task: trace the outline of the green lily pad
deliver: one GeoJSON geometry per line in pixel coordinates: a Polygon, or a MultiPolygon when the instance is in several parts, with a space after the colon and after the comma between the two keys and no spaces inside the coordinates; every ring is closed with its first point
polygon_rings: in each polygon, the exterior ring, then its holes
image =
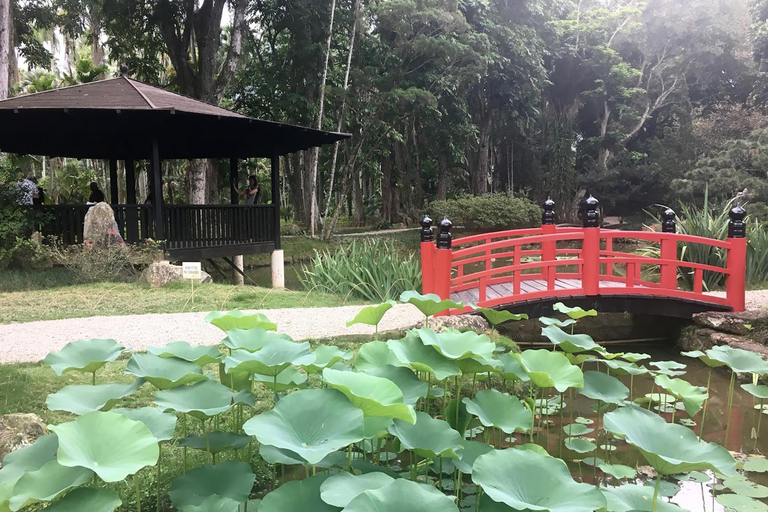
{"type": "Polygon", "coordinates": [[[584,424],[580,423],[574,423],[572,424],[566,425],[563,429],[564,432],[568,437],[583,436],[594,431],[594,429],[588,427],[584,424]]]}
{"type": "Polygon", "coordinates": [[[741,388],[757,398],[763,400],[768,399],[768,386],[762,385],[754,385],[756,384],[742,384],[741,388]]]}
{"type": "Polygon", "coordinates": [[[9,501],[12,496],[14,487],[21,477],[29,472],[37,471],[47,463],[56,460],[56,452],[58,448],[58,438],[54,433],[38,438],[32,445],[20,448],[6,455],[3,461],[3,466],[0,472],[0,511],[7,512],[9,508],[9,501]]]}
{"type": "Polygon", "coordinates": [[[288,367],[293,365],[297,366],[314,363],[315,357],[310,351],[310,344],[306,342],[300,343],[278,338],[259,350],[253,353],[243,350],[238,350],[224,358],[225,369],[226,373],[237,372],[246,372],[271,376],[277,375],[288,367]]]}
{"type": "Polygon", "coordinates": [[[135,353],[128,362],[126,369],[126,373],[142,378],[161,390],[169,389],[179,386],[203,381],[208,379],[197,364],[175,358],[161,357],[150,354],[135,353]]]}
{"type": "Polygon", "coordinates": [[[284,392],[293,389],[306,387],[308,376],[297,369],[293,367],[288,367],[276,376],[253,374],[253,380],[276,392],[284,392]]]}
{"type": "Polygon", "coordinates": [[[708,474],[698,471],[693,471],[693,472],[677,475],[672,475],[675,480],[682,481],[688,481],[698,483],[709,483],[712,479],[708,474]]]}
{"type": "Polygon", "coordinates": [[[643,360],[649,359],[652,357],[650,354],[642,353],[627,352],[620,355],[619,358],[623,359],[632,363],[636,363],[643,360]]]}
{"type": "Polygon", "coordinates": [[[402,446],[413,451],[422,457],[433,459],[439,456],[450,458],[459,458],[458,453],[461,449],[463,440],[461,435],[446,422],[442,420],[434,419],[426,413],[417,412],[415,424],[396,419],[388,429],[389,433],[398,438],[402,446]]]}
{"type": "Polygon", "coordinates": [[[579,367],[572,365],[562,353],[542,350],[527,350],[515,355],[528,375],[536,386],[546,388],[554,387],[561,393],[571,387],[582,388],[584,384],[584,377],[579,367]]]}
{"type": "Polygon", "coordinates": [[[551,325],[541,329],[541,335],[547,338],[551,342],[565,352],[572,353],[577,353],[587,351],[600,351],[602,348],[593,340],[591,336],[584,334],[569,334],[565,332],[556,325],[551,325]]]}
{"type": "Polygon", "coordinates": [[[132,394],[144,383],[143,379],[138,379],[132,384],[117,384],[85,385],[74,385],[66,386],[56,393],[49,395],[46,400],[47,407],[53,411],[64,411],[79,415],[96,411],[108,411],[113,407],[123,398],[132,394]]]}
{"type": "Polygon", "coordinates": [[[472,474],[472,469],[475,462],[478,457],[494,450],[494,448],[486,443],[469,440],[462,440],[461,444],[462,448],[460,459],[451,459],[455,467],[464,474],[472,474]]]}
{"type": "Polygon", "coordinates": [[[227,332],[227,337],[222,340],[222,344],[231,350],[244,350],[250,352],[255,352],[260,350],[274,341],[293,341],[291,337],[286,334],[277,333],[260,327],[246,329],[232,329],[227,332]]]}
{"type": "Polygon", "coordinates": [[[249,464],[235,460],[231,460],[215,465],[205,465],[191,470],[187,473],[177,478],[172,482],[169,494],[172,502],[178,509],[190,505],[200,505],[207,498],[214,495],[229,498],[241,503],[245,503],[253,486],[255,477],[249,464]]]}
{"type": "Polygon", "coordinates": [[[323,482],[320,488],[321,498],[324,502],[335,507],[344,508],[355,498],[366,491],[378,489],[387,485],[395,481],[395,479],[383,473],[368,473],[357,476],[343,472],[332,476],[323,482]]]}
{"type": "Polygon", "coordinates": [[[489,372],[495,373],[502,367],[502,363],[496,359],[463,358],[465,359],[456,360],[456,363],[462,373],[466,375],[477,374],[477,380],[486,380],[489,372]]]}
{"type": "Polygon", "coordinates": [[[635,376],[649,373],[648,369],[631,362],[619,360],[606,360],[604,359],[599,361],[606,365],[615,375],[622,376],[631,375],[635,376]]]}
{"type": "Polygon", "coordinates": [[[739,373],[752,373],[763,374],[768,373],[768,361],[765,361],[760,354],[753,352],[731,347],[726,345],[713,347],[706,352],[707,357],[713,360],[719,361],[726,364],[733,371],[739,373]]]}
{"type": "Polygon", "coordinates": [[[362,410],[365,416],[396,418],[412,423],[416,421],[415,413],[412,407],[403,403],[403,393],[397,385],[388,379],[362,373],[324,369],[323,378],[327,385],[340,391],[348,398],[351,403],[362,410]]]}
{"type": "Polygon", "coordinates": [[[64,346],[61,351],[49,353],[43,360],[43,364],[51,367],[58,376],[69,371],[78,371],[88,373],[94,373],[108,362],[115,361],[126,348],[111,339],[92,339],[71,342],[64,346]]]}
{"type": "Polygon", "coordinates": [[[251,436],[235,433],[218,431],[214,431],[202,436],[191,435],[184,438],[179,439],[178,446],[201,450],[211,453],[219,453],[230,449],[239,450],[247,446],[251,440],[251,436]]]}
{"type": "Polygon", "coordinates": [[[478,391],[473,400],[467,397],[462,400],[466,407],[468,412],[478,417],[484,426],[498,428],[508,434],[518,431],[529,431],[533,426],[533,418],[530,410],[517,398],[500,392],[494,389],[478,391]]]}
{"type": "Polygon", "coordinates": [[[377,305],[364,307],[354,318],[346,323],[347,327],[357,324],[364,324],[374,326],[378,325],[386,312],[396,305],[395,301],[389,300],[377,305]]]}
{"type": "Polygon", "coordinates": [[[355,498],[344,508],[345,512],[400,512],[411,510],[428,510],[432,512],[459,512],[452,499],[433,487],[413,482],[403,479],[398,479],[383,487],[363,492],[355,498]]]}
{"type": "Polygon", "coordinates": [[[366,373],[373,376],[390,380],[400,389],[403,395],[403,403],[410,405],[415,405],[419,399],[427,396],[428,383],[422,381],[408,368],[389,365],[385,365],[378,368],[369,370],[366,373]]]}
{"type": "Polygon", "coordinates": [[[457,399],[451,399],[448,403],[443,415],[447,423],[462,436],[472,438],[476,436],[475,429],[469,429],[469,426],[473,419],[472,415],[468,412],[465,404],[457,399]]]}
{"type": "Polygon", "coordinates": [[[654,487],[631,484],[626,484],[616,488],[605,487],[601,489],[607,501],[607,509],[613,512],[650,512],[654,510],[658,512],[684,512],[684,509],[660,499],[657,499],[656,508],[653,508],[653,501],[654,487]]]}
{"type": "Polygon", "coordinates": [[[615,478],[620,479],[626,479],[635,478],[636,474],[637,473],[635,469],[629,466],[618,464],[612,464],[604,463],[596,466],[605,473],[610,475],[615,478]]]}
{"type": "Polygon", "coordinates": [[[519,360],[511,354],[507,353],[502,355],[497,359],[501,362],[501,366],[499,370],[501,377],[507,380],[529,382],[530,378],[521,365],[519,360]]]}
{"type": "Polygon", "coordinates": [[[765,457],[751,456],[746,460],[743,466],[743,470],[750,472],[756,472],[761,473],[768,472],[768,461],[765,457]]]}
{"type": "Polygon", "coordinates": [[[349,361],[353,356],[353,352],[350,350],[343,351],[336,346],[324,345],[322,344],[317,346],[313,353],[315,356],[315,361],[311,364],[303,365],[303,367],[307,373],[312,374],[317,373],[326,368],[330,367],[339,362],[344,361],[349,361]]]}
{"type": "Polygon", "coordinates": [[[277,325],[273,323],[263,314],[259,313],[247,314],[238,310],[234,310],[227,312],[212,312],[207,315],[204,320],[225,332],[235,329],[246,329],[261,328],[267,330],[273,331],[277,329],[277,325]]]}
{"type": "Polygon", "coordinates": [[[174,414],[162,412],[161,410],[153,407],[145,407],[136,409],[128,408],[124,408],[112,409],[111,412],[121,414],[132,420],[144,423],[149,429],[158,442],[170,440],[174,437],[174,435],[177,418],[174,414]]]}
{"type": "Polygon", "coordinates": [[[58,496],[73,488],[77,487],[89,481],[93,476],[93,472],[86,468],[61,466],[57,460],[50,460],[39,469],[24,473],[15,484],[9,502],[11,511],[16,511],[35,503],[53,500],[58,496]]]}
{"type": "Polygon", "coordinates": [[[768,506],[761,502],[753,498],[742,496],[735,494],[721,494],[715,498],[718,503],[726,508],[727,511],[740,512],[768,512],[768,506]]]}
{"type": "Polygon", "coordinates": [[[567,327],[577,323],[577,321],[571,318],[563,319],[565,320],[560,320],[555,318],[545,317],[539,317],[539,321],[546,326],[554,325],[561,328],[567,327]]]}
{"type": "Polygon", "coordinates": [[[415,332],[424,345],[432,347],[445,357],[452,360],[458,360],[472,358],[477,358],[483,360],[487,360],[492,359],[496,346],[486,334],[479,334],[473,331],[462,332],[451,329],[447,329],[440,333],[436,333],[433,329],[423,328],[425,329],[416,329],[415,332]]]}
{"type": "MultiPolygon", "coordinates": [[[[179,512],[240,512],[242,509],[240,503],[232,498],[224,497],[216,495],[208,496],[200,505],[188,505],[180,508],[179,512]]],[[[254,507],[257,511],[258,506],[254,507]]]]}
{"type": "Polygon", "coordinates": [[[106,482],[114,482],[119,481],[147,466],[155,465],[159,457],[159,445],[152,433],[143,423],[132,420],[122,415],[109,412],[91,412],[80,417],[75,421],[49,427],[57,434],[59,441],[57,460],[62,466],[73,467],[81,467],[90,469],[106,482]]]}
{"type": "Polygon", "coordinates": [[[764,498],[768,497],[768,487],[751,481],[742,475],[739,474],[725,479],[722,484],[734,493],[742,496],[746,496],[754,498],[764,498]]]}
{"type": "Polygon", "coordinates": [[[352,404],[341,392],[331,389],[303,390],[292,393],[279,401],[273,410],[256,416],[247,421],[243,427],[245,433],[256,437],[260,443],[290,450],[299,455],[310,464],[316,464],[329,454],[352,443],[362,440],[364,436],[363,412],[352,404]]]}
{"type": "Polygon", "coordinates": [[[515,510],[546,510],[552,512],[591,512],[606,506],[606,500],[595,486],[575,482],[566,465],[562,460],[540,454],[530,450],[515,449],[495,450],[477,458],[473,467],[472,480],[494,501],[505,504],[515,510]]]}
{"type": "Polygon", "coordinates": [[[604,373],[592,371],[584,372],[583,379],[584,387],[577,392],[588,398],[605,403],[620,404],[629,397],[629,389],[620,381],[614,377],[604,373]]]}
{"type": "Polygon", "coordinates": [[[722,447],[713,443],[700,442],[694,431],[680,425],[667,423],[664,419],[649,411],[633,406],[626,406],[604,415],[604,429],[613,433],[625,436],[627,442],[638,448],[647,461],[660,473],[664,475],[676,474],[689,471],[710,469],[728,476],[735,474],[735,461],[729,452],[722,447]]]}
{"type": "Polygon", "coordinates": [[[505,310],[498,310],[487,308],[482,308],[472,304],[470,307],[483,315],[490,324],[494,326],[510,321],[515,321],[526,320],[530,317],[526,314],[515,314],[505,310]]]}
{"type": "MultiPolygon", "coordinates": [[[[262,444],[259,447],[259,454],[263,460],[272,464],[297,465],[303,465],[307,462],[301,456],[289,450],[278,448],[270,445],[262,444]]],[[[326,469],[336,467],[345,469],[348,465],[348,453],[344,451],[334,451],[329,454],[314,466],[318,468],[326,469]]]]}
{"type": "Polygon", "coordinates": [[[387,436],[387,430],[394,420],[388,417],[364,417],[364,439],[371,439],[383,437],[387,436]]]}
{"type": "Polygon", "coordinates": [[[411,366],[414,370],[431,373],[439,382],[448,377],[457,375],[461,372],[455,361],[447,358],[440,354],[434,348],[424,345],[419,338],[407,337],[402,340],[388,340],[387,345],[396,356],[401,364],[406,364],[411,366]]]}
{"type": "Polygon", "coordinates": [[[355,368],[360,371],[368,371],[385,365],[402,366],[408,365],[400,361],[393,351],[389,347],[387,342],[379,341],[373,341],[364,344],[361,346],[354,364],[355,368]]]}
{"type": "Polygon", "coordinates": [[[703,362],[709,367],[713,368],[718,367],[725,366],[726,363],[713,359],[709,357],[703,352],[699,350],[693,350],[695,351],[681,352],[681,355],[686,357],[697,358],[703,362]]]}
{"type": "Polygon", "coordinates": [[[207,380],[190,386],[184,386],[158,392],[155,397],[155,402],[164,411],[172,410],[189,414],[201,420],[205,420],[227,411],[237,404],[248,405],[252,407],[255,405],[255,399],[252,393],[245,391],[234,392],[225,386],[213,380],[207,380]]]}
{"type": "Polygon", "coordinates": [[[448,299],[442,300],[438,295],[431,293],[423,295],[413,291],[405,291],[400,295],[399,300],[405,303],[410,303],[416,306],[424,315],[429,317],[450,309],[463,309],[463,303],[457,303],[448,299]]]}
{"type": "Polygon", "coordinates": [[[589,316],[597,316],[597,311],[593,309],[585,310],[580,307],[569,307],[560,302],[553,305],[553,310],[565,314],[570,318],[576,320],[589,316]]]}
{"type": "Polygon", "coordinates": [[[588,418],[582,417],[576,417],[574,421],[575,423],[585,425],[592,425],[594,424],[594,420],[588,418]]]}
{"type": "Polygon", "coordinates": [[[330,477],[326,475],[317,475],[303,480],[287,482],[265,496],[258,510],[260,512],[287,512],[291,511],[332,512],[338,512],[339,508],[325,503],[321,498],[321,485],[330,477]]]}
{"type": "Polygon", "coordinates": [[[693,417],[700,411],[704,403],[708,398],[708,394],[699,387],[691,385],[690,383],[682,379],[676,378],[672,379],[667,376],[662,374],[654,377],[656,385],[670,393],[678,399],[682,400],[685,410],[689,416],[693,417]]]}
{"type": "Polygon", "coordinates": [[[48,507],[45,510],[49,512],[112,512],[123,503],[116,493],[111,490],[102,488],[80,488],[72,491],[65,496],[48,507]]]}
{"type": "Polygon", "coordinates": [[[685,374],[685,370],[687,367],[687,365],[673,361],[654,361],[649,364],[657,368],[653,373],[666,375],[670,377],[674,377],[679,376],[685,374]]]}
{"type": "Polygon", "coordinates": [[[581,438],[567,438],[564,442],[566,448],[577,453],[581,454],[593,452],[597,447],[595,443],[587,439],[581,438]]]}
{"type": "Polygon", "coordinates": [[[206,346],[192,346],[188,343],[183,341],[180,341],[167,344],[163,347],[147,347],[147,353],[161,357],[172,357],[197,364],[202,367],[208,364],[216,363],[221,360],[221,354],[216,347],[206,346]]]}

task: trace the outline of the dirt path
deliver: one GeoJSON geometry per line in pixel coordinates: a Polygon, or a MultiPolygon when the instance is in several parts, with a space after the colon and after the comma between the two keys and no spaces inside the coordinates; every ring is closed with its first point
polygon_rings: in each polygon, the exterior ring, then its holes
{"type": "MultiPolygon", "coordinates": [[[[174,341],[186,341],[193,345],[215,345],[224,337],[220,330],[203,321],[207,313],[180,313],[176,314],[156,314],[83,318],[0,325],[0,363],[41,361],[49,352],[59,350],[70,341],[96,338],[113,339],[134,350],[143,350],[149,346],[161,346],[174,341]]],[[[341,335],[374,333],[373,326],[357,325],[347,328],[346,322],[352,319],[363,306],[343,306],[345,307],[261,310],[269,319],[277,324],[279,331],[288,334],[296,340],[330,338],[341,335]]],[[[380,325],[380,331],[408,329],[418,323],[424,316],[411,304],[401,304],[388,311],[380,325]]]]}

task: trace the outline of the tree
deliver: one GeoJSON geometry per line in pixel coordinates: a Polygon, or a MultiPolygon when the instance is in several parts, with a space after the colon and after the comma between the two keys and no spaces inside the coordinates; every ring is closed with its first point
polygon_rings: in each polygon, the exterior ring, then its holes
{"type": "Polygon", "coordinates": [[[0,99],[4,99],[8,97],[9,91],[9,59],[11,50],[10,41],[10,28],[11,24],[10,13],[10,0],[0,0],[0,99]]]}

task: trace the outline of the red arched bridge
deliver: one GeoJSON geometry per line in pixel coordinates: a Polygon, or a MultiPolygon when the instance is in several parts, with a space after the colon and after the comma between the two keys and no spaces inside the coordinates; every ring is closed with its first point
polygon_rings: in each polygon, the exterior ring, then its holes
{"type": "MultiPolygon", "coordinates": [[[[554,203],[549,199],[545,204],[541,227],[488,233],[452,240],[450,220],[445,219],[439,223],[436,244],[429,217],[423,219],[421,250],[423,293],[431,293],[463,303],[539,316],[551,314],[551,305],[561,301],[604,312],[624,312],[690,318],[693,313],[704,311],[743,311],[745,306],[745,274],[747,245],[744,220],[746,212],[738,206],[730,212],[729,235],[725,241],[676,233],[675,214],[672,210],[664,211],[662,231],[623,231],[599,228],[598,201],[590,196],[583,204],[583,228],[559,227],[554,224],[554,203]],[[726,265],[718,266],[687,261],[682,258],[694,243],[721,256],[726,265]],[[722,275],[726,284],[725,294],[708,294],[704,282],[722,282],[722,275]],[[642,254],[627,251],[643,246],[642,254]]],[[[457,314],[472,311],[469,307],[451,310],[447,314],[457,314]]]]}

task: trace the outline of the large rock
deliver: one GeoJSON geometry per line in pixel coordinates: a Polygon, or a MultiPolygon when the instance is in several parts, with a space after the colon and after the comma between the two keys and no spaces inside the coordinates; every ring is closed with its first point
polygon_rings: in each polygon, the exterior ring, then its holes
{"type": "Polygon", "coordinates": [[[768,312],[755,310],[740,312],[706,312],[694,314],[693,319],[694,323],[702,327],[740,336],[749,335],[755,327],[768,324],[768,312]]]}
{"type": "Polygon", "coordinates": [[[46,433],[46,426],[43,420],[36,414],[26,413],[28,414],[9,414],[0,416],[0,460],[5,457],[8,453],[31,444],[38,438],[42,436],[46,433]]]}
{"type": "Polygon", "coordinates": [[[84,239],[94,244],[118,244],[123,243],[114,215],[112,207],[105,202],[101,202],[92,206],[86,214],[84,221],[84,239]]]}
{"type": "MultiPolygon", "coordinates": [[[[142,273],[140,279],[150,284],[152,288],[161,287],[170,282],[178,282],[185,281],[183,275],[182,266],[171,265],[168,261],[150,264],[142,273]]],[[[197,283],[205,283],[212,282],[211,276],[203,270],[200,279],[195,281],[197,283]]]]}

